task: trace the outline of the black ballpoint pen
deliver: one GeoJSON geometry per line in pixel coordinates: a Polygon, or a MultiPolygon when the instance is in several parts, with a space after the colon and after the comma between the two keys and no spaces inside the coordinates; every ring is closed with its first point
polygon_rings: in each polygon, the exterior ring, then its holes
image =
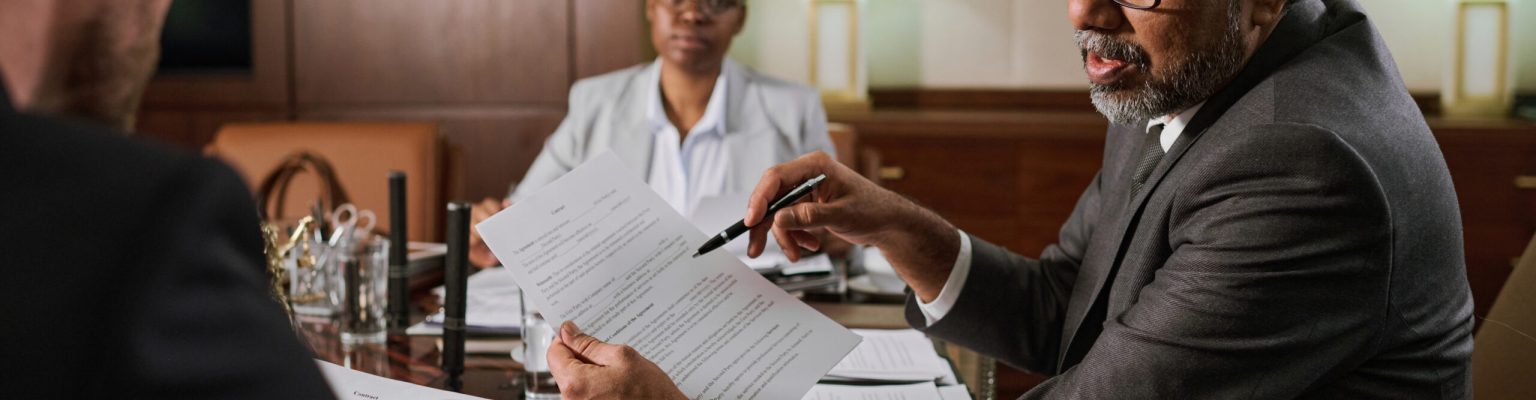
{"type": "MultiPolygon", "coordinates": [[[[827,177],[824,173],[801,184],[770,205],[765,215],[771,215],[781,209],[794,203],[807,194],[811,193],[813,188],[827,177]]],[[[699,248],[694,256],[696,258],[720,247],[742,234],[750,230],[742,219],[707,241],[699,248]]]]}

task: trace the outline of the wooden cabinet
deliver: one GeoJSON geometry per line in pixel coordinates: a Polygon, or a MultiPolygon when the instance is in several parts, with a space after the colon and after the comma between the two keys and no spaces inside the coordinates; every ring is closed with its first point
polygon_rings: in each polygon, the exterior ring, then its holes
{"type": "Polygon", "coordinates": [[[1490,121],[1460,121],[1431,118],[1429,122],[1440,144],[1451,173],[1461,208],[1468,277],[1473,291],[1476,316],[1486,315],[1512,269],[1514,260],[1519,257],[1536,230],[1536,180],[1529,177],[1536,177],[1536,123],[1506,120],[1490,121]]]}
{"type": "Polygon", "coordinates": [[[1106,121],[1092,113],[1046,113],[913,111],[909,112],[887,112],[833,117],[835,121],[851,124],[858,131],[861,147],[879,154],[882,184],[919,202],[970,233],[1023,254],[1038,254],[1045,246],[1055,242],[1059,227],[1069,215],[1078,197],[1096,175],[1102,156],[1106,121]]]}

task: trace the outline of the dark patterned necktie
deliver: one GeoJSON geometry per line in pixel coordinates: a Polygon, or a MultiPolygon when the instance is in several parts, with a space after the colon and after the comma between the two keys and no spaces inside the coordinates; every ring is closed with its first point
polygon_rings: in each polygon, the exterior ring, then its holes
{"type": "Polygon", "coordinates": [[[1160,138],[1165,126],[1164,123],[1150,126],[1142,139],[1142,155],[1135,169],[1131,184],[1130,197],[1132,202],[1139,195],[1141,188],[1155,168],[1160,162],[1164,156],[1165,152],[1160,143],[1160,138]]]}

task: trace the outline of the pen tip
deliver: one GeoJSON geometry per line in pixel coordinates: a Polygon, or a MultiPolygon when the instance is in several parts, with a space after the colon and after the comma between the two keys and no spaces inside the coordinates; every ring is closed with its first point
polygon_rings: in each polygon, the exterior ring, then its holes
{"type": "Polygon", "coordinates": [[[696,252],[692,257],[693,258],[697,258],[703,254],[701,253],[696,252]]]}

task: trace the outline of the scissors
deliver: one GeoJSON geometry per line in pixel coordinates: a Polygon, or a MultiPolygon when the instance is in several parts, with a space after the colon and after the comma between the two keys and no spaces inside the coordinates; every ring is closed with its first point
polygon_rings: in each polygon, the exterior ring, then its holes
{"type": "Polygon", "coordinates": [[[376,225],[376,214],[370,210],[359,210],[353,203],[343,203],[332,213],[331,221],[335,229],[331,236],[329,244],[334,247],[340,244],[342,240],[351,241],[360,225],[363,232],[371,232],[376,225]]]}

